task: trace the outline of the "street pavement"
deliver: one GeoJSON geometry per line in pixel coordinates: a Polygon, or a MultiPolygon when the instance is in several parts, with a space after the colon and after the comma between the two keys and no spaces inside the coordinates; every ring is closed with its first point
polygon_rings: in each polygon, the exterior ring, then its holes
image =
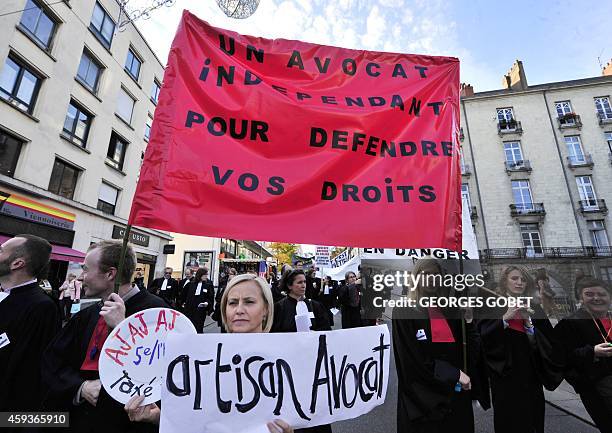
{"type": "MultiPolygon", "coordinates": [[[[546,392],[546,410],[545,433],[596,433],[600,431],[592,426],[590,418],[570,385],[564,382],[555,392],[546,392]]],[[[394,357],[391,357],[389,384],[385,403],[367,414],[355,419],[334,423],[332,428],[334,433],[396,433],[397,376],[395,368],[394,357]]],[[[475,433],[494,433],[493,422],[493,413],[492,409],[485,411],[475,405],[475,433]]],[[[217,324],[207,317],[204,332],[209,333],[220,332],[217,324]]],[[[340,329],[341,316],[339,312],[335,317],[335,324],[334,329],[340,329]]],[[[390,320],[384,322],[390,327],[390,320]]]]}

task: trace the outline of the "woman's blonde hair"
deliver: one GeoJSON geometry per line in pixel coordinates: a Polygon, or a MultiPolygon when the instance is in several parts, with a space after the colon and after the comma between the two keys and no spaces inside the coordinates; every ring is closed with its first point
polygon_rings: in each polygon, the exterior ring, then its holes
{"type": "Polygon", "coordinates": [[[264,317],[262,324],[262,332],[269,332],[272,326],[273,321],[274,305],[272,293],[270,286],[264,279],[256,275],[250,274],[242,274],[233,277],[228,283],[222,296],[220,309],[223,325],[228,333],[232,332],[227,324],[226,311],[229,293],[233,287],[244,282],[251,281],[255,282],[260,287],[262,298],[267,309],[267,313],[264,317]]]}
{"type": "Polygon", "coordinates": [[[498,285],[497,290],[500,295],[504,296],[508,296],[508,286],[507,284],[509,273],[515,270],[519,271],[522,275],[526,282],[525,289],[523,293],[524,296],[533,296],[535,291],[535,285],[534,281],[529,274],[524,268],[514,265],[510,265],[503,270],[500,276],[498,285]]]}

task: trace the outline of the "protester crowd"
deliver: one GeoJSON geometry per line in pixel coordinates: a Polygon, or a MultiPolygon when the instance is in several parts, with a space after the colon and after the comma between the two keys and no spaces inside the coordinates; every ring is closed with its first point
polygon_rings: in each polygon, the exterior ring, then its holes
{"type": "MultiPolygon", "coordinates": [[[[284,267],[279,278],[276,271],[268,273],[265,278],[225,269],[215,289],[207,268],[187,269],[184,278],[177,282],[170,267],[146,289],[141,275],[134,278],[136,262],[133,250],[128,246],[121,274],[118,270],[122,244],[105,240],[90,246],[79,276],[70,273],[60,289],[60,301],[49,297],[39,286],[49,262],[51,247],[46,240],[30,235],[19,235],[0,245],[0,412],[70,411],[70,428],[62,431],[87,432],[158,432],[162,407],[158,404],[142,405],[143,397],[135,397],[124,406],[111,398],[100,384],[98,365],[101,349],[110,332],[126,317],[149,307],[168,307],[183,311],[200,334],[209,315],[224,333],[298,332],[305,326],[316,332],[333,329],[336,309],[340,310],[342,329],[376,325],[382,316],[364,317],[363,286],[359,275],[349,271],[340,285],[330,278],[319,279],[313,272],[284,267]],[[71,314],[75,300],[97,297],[102,300],[71,314]]],[[[496,287],[496,297],[534,296],[541,301],[528,308],[497,308],[482,312],[437,307],[396,309],[393,314],[393,342],[398,380],[397,423],[400,432],[474,432],[473,400],[477,400],[484,409],[493,408],[495,433],[545,433],[544,389],[553,390],[565,379],[573,386],[601,433],[612,433],[612,346],[611,289],[605,282],[583,275],[575,284],[580,308],[553,326],[548,316],[553,307],[543,278],[534,280],[522,267],[510,266],[503,271],[496,287]]],[[[422,283],[408,295],[417,298],[450,295],[443,287],[422,283]]],[[[443,272],[437,261],[427,257],[417,262],[412,273],[425,275],[443,272]]],[[[283,420],[276,419],[267,424],[271,433],[287,433],[295,430],[283,420]]],[[[331,432],[331,424],[296,431],[331,432]]]]}

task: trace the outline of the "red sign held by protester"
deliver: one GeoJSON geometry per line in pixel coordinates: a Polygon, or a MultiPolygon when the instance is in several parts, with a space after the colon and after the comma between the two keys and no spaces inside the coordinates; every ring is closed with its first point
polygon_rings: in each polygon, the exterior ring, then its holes
{"type": "Polygon", "coordinates": [[[268,40],[214,28],[185,11],[172,45],[152,131],[130,215],[130,224],[190,234],[231,238],[364,247],[435,247],[461,249],[461,207],[459,153],[459,61],[455,58],[352,50],[287,40],[268,40]]]}

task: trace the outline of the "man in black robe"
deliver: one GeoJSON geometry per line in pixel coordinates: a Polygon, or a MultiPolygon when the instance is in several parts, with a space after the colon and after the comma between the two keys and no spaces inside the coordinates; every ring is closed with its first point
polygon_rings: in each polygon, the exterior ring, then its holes
{"type": "Polygon", "coordinates": [[[156,431],[157,428],[145,423],[134,423],[130,421],[122,405],[111,398],[101,386],[98,369],[99,356],[106,337],[124,318],[144,309],[168,306],[163,300],[130,284],[136,261],[132,248],[128,246],[122,274],[118,275],[118,267],[121,254],[121,242],[103,241],[91,246],[86,256],[81,277],[86,296],[104,300],[76,313],[49,346],[43,356],[42,369],[43,381],[46,388],[45,403],[46,410],[70,411],[70,431],[81,433],[134,432],[156,431]],[[114,285],[117,278],[121,281],[118,294],[113,293],[114,285]]]}
{"type": "Polygon", "coordinates": [[[50,258],[51,246],[46,240],[32,235],[19,235],[0,245],[0,333],[0,411],[41,411],[41,393],[40,362],[44,350],[53,337],[59,330],[61,323],[59,307],[38,285],[37,278],[43,278],[50,258]]]}
{"type": "Polygon", "coordinates": [[[215,299],[215,291],[213,283],[208,278],[208,269],[202,266],[197,272],[192,282],[187,285],[187,292],[185,306],[185,314],[193,323],[198,333],[203,333],[203,329],[206,317],[213,312],[215,299]]]}
{"type": "Polygon", "coordinates": [[[176,298],[178,291],[179,285],[178,281],[173,278],[172,277],[173,268],[168,267],[164,269],[164,276],[160,278],[154,279],[149,289],[150,293],[158,296],[165,300],[169,305],[174,306],[176,305],[176,298]]]}

